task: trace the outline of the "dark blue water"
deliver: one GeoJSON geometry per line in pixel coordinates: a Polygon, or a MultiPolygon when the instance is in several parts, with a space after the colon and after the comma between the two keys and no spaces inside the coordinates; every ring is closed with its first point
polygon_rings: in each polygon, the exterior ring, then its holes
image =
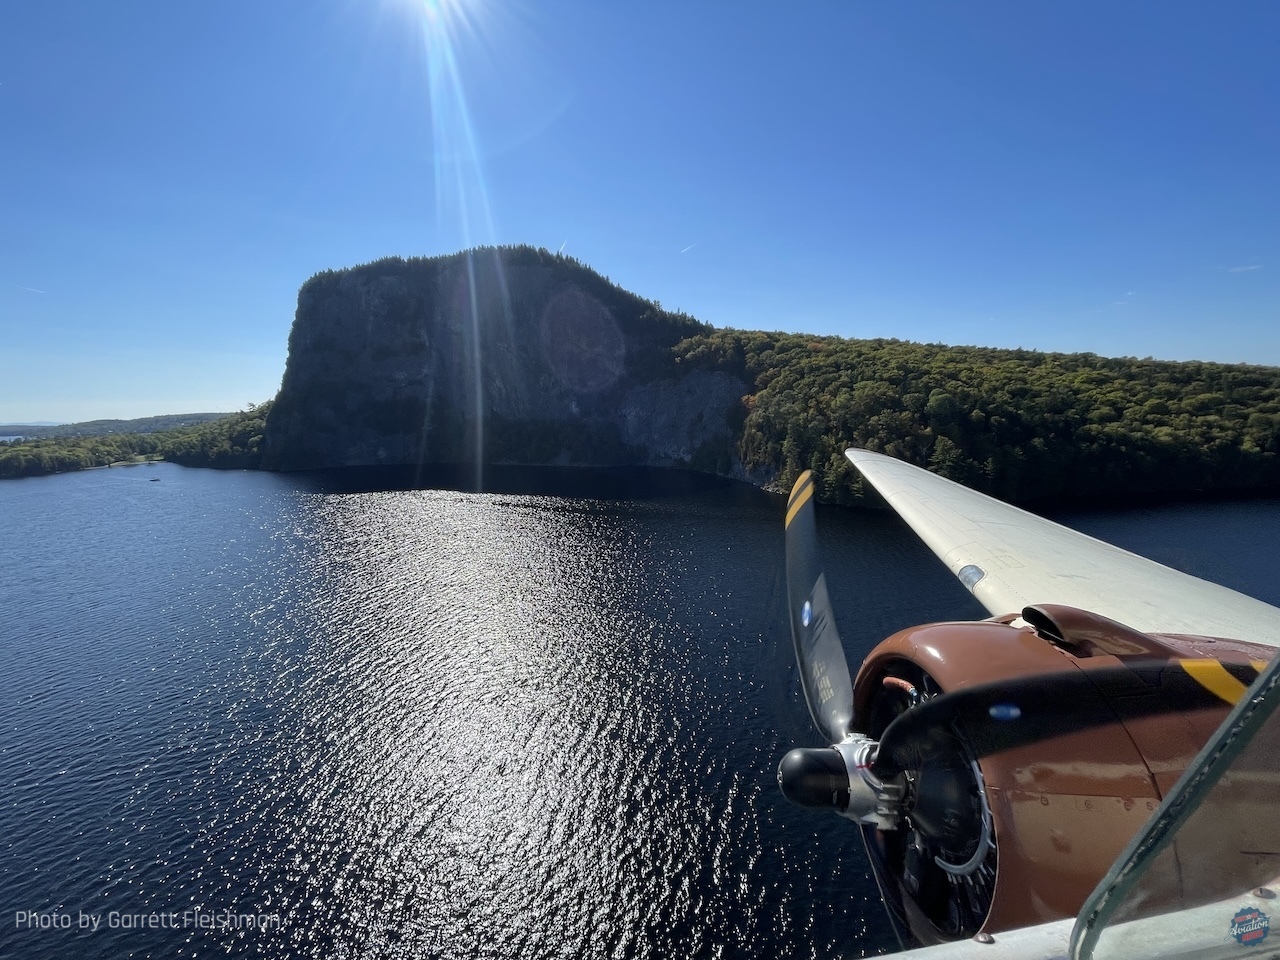
{"type": "MultiPolygon", "coordinates": [[[[791,745],[815,741],[797,688],[783,606],[781,500],[740,487],[619,500],[417,491],[340,493],[311,479],[154,465],[0,483],[0,955],[31,957],[623,957],[858,957],[893,947],[857,836],[843,822],[786,806],[773,784],[776,761],[791,745]]],[[[983,613],[895,517],[824,509],[819,516],[834,600],[853,662],[890,631],[922,621],[983,613]]],[[[1280,604],[1280,500],[1061,515],[1075,527],[1280,604]]]]}

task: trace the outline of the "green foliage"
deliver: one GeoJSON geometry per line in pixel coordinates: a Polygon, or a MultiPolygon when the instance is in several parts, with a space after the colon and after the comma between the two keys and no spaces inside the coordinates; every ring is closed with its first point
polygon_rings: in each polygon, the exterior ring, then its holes
{"type": "Polygon", "coordinates": [[[804,468],[816,471],[822,498],[847,503],[862,502],[866,493],[840,453],[851,445],[891,454],[1004,499],[1018,501],[1124,494],[1280,490],[1280,368],[1105,358],[1090,354],[1061,354],[724,330],[690,338],[676,347],[677,362],[688,368],[727,370],[751,383],[738,451],[748,472],[786,488],[804,468]]]}
{"type": "Polygon", "coordinates": [[[257,469],[261,462],[263,439],[267,417],[274,401],[266,401],[243,412],[232,414],[219,420],[159,435],[161,440],[159,451],[163,458],[187,466],[257,469]]]}
{"type": "Polygon", "coordinates": [[[0,444],[0,478],[43,475],[70,471],[122,462],[156,458],[157,441],[154,435],[108,435],[102,436],[59,438],[43,438],[0,444]]]}
{"type": "Polygon", "coordinates": [[[219,419],[157,433],[131,433],[36,439],[0,444],[0,479],[41,475],[153,459],[164,459],[190,466],[237,468],[256,468],[260,464],[265,420],[273,402],[269,401],[243,412],[223,416],[219,419]]]}
{"type": "Polygon", "coordinates": [[[57,438],[99,436],[140,433],[153,433],[191,426],[227,417],[228,413],[188,413],[156,416],[126,420],[112,419],[53,425],[0,424],[0,436],[19,436],[26,440],[45,438],[57,438]]]}

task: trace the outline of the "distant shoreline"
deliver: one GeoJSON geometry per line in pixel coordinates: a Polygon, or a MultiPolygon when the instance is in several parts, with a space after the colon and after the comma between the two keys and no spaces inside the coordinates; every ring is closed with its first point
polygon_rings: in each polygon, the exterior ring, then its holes
{"type": "MultiPolygon", "coordinates": [[[[785,497],[785,491],[739,478],[731,478],[682,467],[579,465],[535,465],[485,464],[483,470],[483,489],[476,490],[474,464],[440,463],[336,467],[297,471],[268,471],[258,467],[214,466],[179,462],[165,458],[120,461],[49,473],[44,476],[118,467],[131,467],[162,463],[198,469],[247,469],[289,477],[312,493],[341,494],[423,490],[596,500],[635,500],[718,491],[730,502],[742,497],[764,496],[776,501],[785,497]]],[[[1073,510],[1125,510],[1176,505],[1280,500],[1280,490],[1208,489],[1204,490],[1158,493],[1130,490],[1068,498],[1059,497],[1016,503],[1019,507],[1044,515],[1073,510]]],[[[876,496],[855,504],[821,504],[820,509],[849,509],[881,513],[892,510],[876,496]]]]}
{"type": "MultiPolygon", "coordinates": [[[[272,405],[268,402],[238,413],[205,420],[194,425],[172,426],[168,429],[103,434],[81,433],[73,436],[24,438],[21,442],[0,444],[0,479],[48,475],[104,466],[123,466],[162,460],[189,466],[256,468],[261,464],[261,447],[266,417],[272,405]]],[[[194,415],[178,415],[135,421],[136,426],[171,425],[194,415]]]]}
{"type": "Polygon", "coordinates": [[[98,469],[118,467],[130,467],[156,463],[167,462],[163,457],[153,457],[149,458],[145,458],[115,461],[98,467],[90,467],[84,469],[98,469]]]}

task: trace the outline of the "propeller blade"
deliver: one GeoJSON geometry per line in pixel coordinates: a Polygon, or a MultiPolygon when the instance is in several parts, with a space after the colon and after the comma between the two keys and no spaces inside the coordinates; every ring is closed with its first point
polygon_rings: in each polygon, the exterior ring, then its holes
{"type": "Polygon", "coordinates": [[[804,471],[796,481],[788,502],[785,531],[788,604],[792,636],[805,696],[814,724],[830,744],[842,741],[851,733],[853,718],[853,686],[842,644],[836,627],[818,554],[813,502],[814,480],[810,471],[804,471]]]}
{"type": "Polygon", "coordinates": [[[885,780],[919,765],[924,759],[953,748],[957,730],[978,758],[1082,730],[1143,716],[1225,706],[1222,696],[1196,678],[1196,670],[1183,664],[1213,664],[1217,661],[1150,660],[1130,661],[1123,666],[1086,670],[1072,669],[1048,674],[1004,680],[951,692],[913,706],[887,726],[880,741],[872,772],[885,780]]]}

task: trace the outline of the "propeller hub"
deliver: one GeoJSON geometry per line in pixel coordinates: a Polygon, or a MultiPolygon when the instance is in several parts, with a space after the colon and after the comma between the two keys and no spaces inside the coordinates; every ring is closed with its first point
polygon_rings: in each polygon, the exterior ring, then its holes
{"type": "Polygon", "coordinates": [[[851,819],[876,825],[883,829],[894,829],[901,815],[902,788],[899,784],[882,782],[870,771],[878,743],[864,736],[856,735],[829,748],[799,748],[788,751],[778,766],[778,781],[783,794],[792,802],[805,807],[833,810],[851,819]]]}
{"type": "Polygon", "coordinates": [[[777,776],[781,791],[788,800],[800,806],[843,812],[849,805],[850,782],[843,758],[835,748],[799,748],[789,751],[779,764],[777,776]]]}

